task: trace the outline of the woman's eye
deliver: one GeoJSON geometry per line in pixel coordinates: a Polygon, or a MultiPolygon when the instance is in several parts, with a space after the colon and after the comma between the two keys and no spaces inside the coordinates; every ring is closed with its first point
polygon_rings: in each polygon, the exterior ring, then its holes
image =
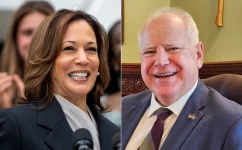
{"type": "Polygon", "coordinates": [[[25,29],[27,30],[23,30],[22,33],[26,36],[31,36],[33,34],[33,30],[31,29],[25,29]]]}
{"type": "Polygon", "coordinates": [[[75,48],[71,46],[67,46],[69,47],[66,47],[62,50],[75,50],[75,48]]]}
{"type": "Polygon", "coordinates": [[[87,51],[96,52],[98,50],[94,47],[91,47],[87,48],[87,51]]]}

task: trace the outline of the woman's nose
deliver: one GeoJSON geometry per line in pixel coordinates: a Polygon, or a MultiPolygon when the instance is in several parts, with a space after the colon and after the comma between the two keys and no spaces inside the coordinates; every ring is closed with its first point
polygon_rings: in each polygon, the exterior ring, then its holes
{"type": "Polygon", "coordinates": [[[89,62],[88,57],[84,50],[77,52],[76,59],[75,57],[75,62],[76,64],[87,65],[89,62]]]}

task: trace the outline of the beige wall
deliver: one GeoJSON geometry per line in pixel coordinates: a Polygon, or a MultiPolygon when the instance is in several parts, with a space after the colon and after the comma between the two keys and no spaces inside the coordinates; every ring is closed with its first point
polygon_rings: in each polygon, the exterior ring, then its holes
{"type": "Polygon", "coordinates": [[[224,0],[224,6],[223,27],[217,27],[215,22],[217,11],[218,0],[153,0],[152,4],[150,0],[125,0],[125,13],[124,38],[125,40],[122,49],[122,63],[138,63],[140,62],[138,49],[137,34],[142,25],[151,13],[153,12],[161,6],[173,6],[182,8],[188,11],[193,17],[198,26],[200,33],[200,40],[204,42],[205,51],[204,62],[233,61],[242,60],[242,16],[242,0],[224,0]]]}
{"type": "Polygon", "coordinates": [[[170,6],[170,0],[152,0],[152,3],[151,0],[124,0],[124,43],[122,46],[122,63],[139,63],[140,61],[137,36],[139,31],[144,23],[151,14],[161,6],[170,6]]]}
{"type": "Polygon", "coordinates": [[[241,48],[242,40],[242,0],[224,0],[224,10],[223,23],[223,27],[217,27],[215,22],[217,11],[218,0],[171,0],[171,6],[174,6],[182,8],[188,11],[193,17],[198,26],[200,33],[200,40],[204,42],[205,52],[204,61],[207,62],[230,61],[242,60],[242,46],[241,48]]]}

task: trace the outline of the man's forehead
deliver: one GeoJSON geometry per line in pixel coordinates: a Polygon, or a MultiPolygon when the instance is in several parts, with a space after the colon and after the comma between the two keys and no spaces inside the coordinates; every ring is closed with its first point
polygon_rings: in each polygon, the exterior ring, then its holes
{"type": "Polygon", "coordinates": [[[190,45],[191,43],[189,36],[186,34],[181,35],[173,34],[174,35],[169,34],[165,34],[157,32],[155,33],[156,35],[155,37],[154,34],[150,34],[150,33],[151,32],[145,31],[141,37],[140,40],[140,47],[142,50],[147,49],[154,47],[161,46],[165,48],[166,47],[173,46],[184,47],[190,45]]]}
{"type": "Polygon", "coordinates": [[[146,36],[145,34],[158,35],[162,33],[171,32],[182,32],[186,31],[185,25],[182,19],[176,16],[166,16],[162,15],[155,18],[148,23],[144,26],[141,32],[141,35],[145,35],[146,36]]]}
{"type": "Polygon", "coordinates": [[[161,14],[156,16],[153,18],[152,18],[148,21],[147,22],[144,27],[155,24],[162,24],[177,23],[182,23],[183,25],[183,19],[179,16],[175,14],[169,13],[164,13],[166,14],[161,14]]]}

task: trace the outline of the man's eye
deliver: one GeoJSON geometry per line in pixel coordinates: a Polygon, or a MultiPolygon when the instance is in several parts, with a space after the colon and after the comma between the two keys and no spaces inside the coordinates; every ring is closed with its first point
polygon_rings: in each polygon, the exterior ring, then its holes
{"type": "Polygon", "coordinates": [[[145,51],[144,54],[151,54],[155,53],[155,51],[145,51]]]}
{"type": "Polygon", "coordinates": [[[63,49],[64,50],[75,50],[75,48],[71,46],[68,46],[63,49]]]}
{"type": "Polygon", "coordinates": [[[181,48],[175,47],[171,47],[173,48],[168,48],[167,51],[172,51],[179,50],[181,48]]]}

